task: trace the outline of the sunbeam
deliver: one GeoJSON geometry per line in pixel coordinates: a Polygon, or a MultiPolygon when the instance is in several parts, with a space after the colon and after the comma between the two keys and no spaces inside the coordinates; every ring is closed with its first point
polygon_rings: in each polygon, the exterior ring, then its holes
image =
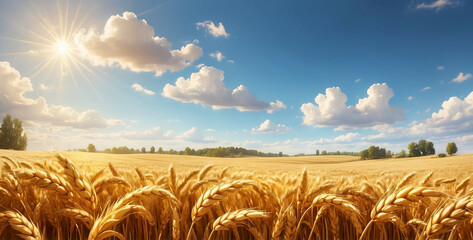
{"type": "Polygon", "coordinates": [[[82,0],[75,6],[68,1],[64,2],[58,1],[54,4],[50,3],[31,1],[28,15],[35,24],[22,25],[18,23],[9,23],[15,27],[22,37],[16,36],[0,36],[1,39],[12,41],[22,44],[31,50],[0,53],[0,56],[34,56],[42,59],[36,66],[32,68],[30,77],[34,77],[42,73],[48,76],[63,82],[66,78],[72,81],[77,88],[79,79],[73,75],[78,73],[93,87],[92,82],[86,73],[90,73],[92,77],[100,78],[96,73],[83,62],[80,51],[74,41],[74,36],[82,27],[92,9],[85,13],[82,10],[82,0]]]}

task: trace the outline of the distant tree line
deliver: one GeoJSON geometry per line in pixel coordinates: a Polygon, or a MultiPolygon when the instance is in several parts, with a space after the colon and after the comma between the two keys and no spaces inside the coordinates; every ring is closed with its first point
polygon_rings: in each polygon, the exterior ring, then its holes
{"type": "MultiPolygon", "coordinates": [[[[238,157],[249,156],[272,157],[276,157],[289,156],[282,153],[266,153],[255,150],[242,148],[243,147],[229,147],[207,148],[197,150],[187,147],[182,151],[179,151],[172,149],[166,151],[160,146],[157,151],[155,147],[151,146],[148,152],[144,146],[140,149],[129,148],[125,146],[108,148],[103,151],[104,153],[121,154],[150,153],[180,155],[188,155],[214,157],[238,157]]],[[[319,151],[317,148],[315,154],[307,155],[302,153],[294,155],[297,156],[330,155],[339,155],[360,156],[361,160],[370,159],[378,159],[395,157],[398,158],[434,155],[435,151],[434,144],[430,141],[422,140],[417,141],[419,143],[411,142],[408,146],[409,154],[404,150],[396,154],[389,150],[387,150],[378,146],[372,146],[359,152],[337,151],[333,152],[329,152],[325,150],[319,151]]],[[[453,142],[447,144],[446,151],[450,155],[455,154],[458,150],[458,146],[453,142]]],[[[75,151],[86,152],[98,152],[94,144],[89,144],[86,149],[75,149],[75,151]]]]}
{"type": "Polygon", "coordinates": [[[360,152],[360,157],[362,160],[369,159],[374,159],[391,158],[392,156],[392,152],[389,150],[384,149],[386,148],[381,148],[378,146],[371,146],[367,149],[365,149],[360,152]]]}
{"type": "Polygon", "coordinates": [[[125,146],[121,146],[119,147],[106,148],[103,152],[105,153],[120,154],[126,154],[141,153],[140,149],[129,148],[125,146]]]}
{"type": "MultiPolygon", "coordinates": [[[[107,148],[103,151],[104,153],[119,154],[149,153],[179,155],[192,155],[196,156],[219,157],[238,157],[249,156],[272,157],[279,157],[286,156],[282,152],[276,153],[266,153],[255,150],[247,149],[239,147],[229,147],[207,148],[197,150],[186,147],[183,151],[179,151],[172,149],[166,151],[160,146],[156,152],[156,147],[151,146],[148,152],[144,146],[140,149],[129,148],[125,146],[121,146],[119,147],[107,148]]],[[[75,151],[84,152],[97,152],[96,148],[93,144],[89,144],[87,149],[75,149],[75,151]]]]}
{"type": "MultiPolygon", "coordinates": [[[[435,155],[435,150],[433,142],[422,139],[417,142],[411,142],[407,147],[409,152],[408,155],[404,149],[399,154],[395,154],[390,151],[380,147],[376,146],[369,146],[371,147],[360,152],[360,157],[362,160],[367,159],[376,159],[396,157],[396,158],[413,157],[435,155]]],[[[458,148],[454,142],[447,143],[446,152],[450,155],[455,154],[458,150],[458,148]]],[[[443,154],[439,154],[439,157],[444,157],[447,155],[443,154]]]]}
{"type": "MultiPolygon", "coordinates": [[[[345,155],[354,156],[358,156],[359,153],[357,152],[341,151],[339,151],[329,152],[325,150],[319,151],[319,149],[317,149],[315,153],[315,155],[345,155]]],[[[297,154],[300,155],[306,155],[304,154],[297,154]]]]}

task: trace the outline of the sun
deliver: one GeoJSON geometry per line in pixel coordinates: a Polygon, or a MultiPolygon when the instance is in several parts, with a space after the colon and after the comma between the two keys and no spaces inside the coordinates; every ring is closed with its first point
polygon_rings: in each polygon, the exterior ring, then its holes
{"type": "Polygon", "coordinates": [[[0,57],[4,55],[26,55],[31,58],[38,60],[37,64],[31,67],[29,77],[33,78],[40,74],[61,81],[72,80],[77,87],[78,76],[87,81],[93,87],[90,77],[92,76],[100,78],[97,74],[95,69],[90,68],[84,61],[81,51],[75,43],[74,38],[76,34],[84,25],[89,15],[93,8],[90,8],[88,12],[83,12],[82,1],[68,0],[60,0],[56,1],[44,0],[39,0],[35,1],[30,1],[30,6],[26,9],[28,17],[23,20],[29,24],[22,25],[18,23],[13,34],[9,36],[0,36],[0,39],[4,39],[16,42],[18,46],[24,48],[24,51],[10,52],[0,52],[0,57]]]}
{"type": "Polygon", "coordinates": [[[61,40],[56,43],[56,47],[57,53],[59,53],[61,55],[65,55],[69,53],[70,49],[69,44],[65,41],[61,40]]]}

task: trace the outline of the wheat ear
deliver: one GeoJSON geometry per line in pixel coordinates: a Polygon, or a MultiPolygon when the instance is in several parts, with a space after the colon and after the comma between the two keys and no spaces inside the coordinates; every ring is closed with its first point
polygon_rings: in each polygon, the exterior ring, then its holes
{"type": "Polygon", "coordinates": [[[452,228],[463,222],[467,220],[472,219],[473,215],[471,211],[472,211],[473,207],[473,201],[470,196],[466,196],[455,201],[449,204],[442,208],[437,209],[437,211],[429,218],[426,226],[424,231],[421,236],[421,239],[426,239],[433,235],[444,233],[452,230],[452,228]]]}
{"type": "Polygon", "coordinates": [[[24,216],[20,213],[11,211],[3,211],[5,212],[0,212],[0,223],[2,223],[6,222],[15,230],[19,232],[17,235],[23,239],[28,240],[41,240],[42,238],[38,228],[32,223],[24,216]]]}
{"type": "Polygon", "coordinates": [[[41,188],[52,190],[58,193],[59,196],[65,199],[69,199],[73,197],[72,188],[65,179],[60,176],[53,173],[40,170],[22,170],[16,172],[16,176],[20,179],[26,180],[38,187],[41,188]]]}
{"type": "Polygon", "coordinates": [[[217,218],[213,223],[212,227],[212,231],[208,239],[211,239],[212,235],[216,231],[228,230],[230,227],[234,227],[246,221],[268,217],[268,216],[265,212],[258,210],[245,209],[241,209],[232,212],[228,212],[217,218]]]}

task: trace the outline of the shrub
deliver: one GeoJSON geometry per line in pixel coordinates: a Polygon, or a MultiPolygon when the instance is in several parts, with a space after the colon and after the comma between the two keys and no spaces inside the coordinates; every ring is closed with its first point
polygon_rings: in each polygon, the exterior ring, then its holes
{"type": "Polygon", "coordinates": [[[441,153],[437,155],[439,156],[437,157],[442,158],[448,156],[444,153],[441,153]]]}

